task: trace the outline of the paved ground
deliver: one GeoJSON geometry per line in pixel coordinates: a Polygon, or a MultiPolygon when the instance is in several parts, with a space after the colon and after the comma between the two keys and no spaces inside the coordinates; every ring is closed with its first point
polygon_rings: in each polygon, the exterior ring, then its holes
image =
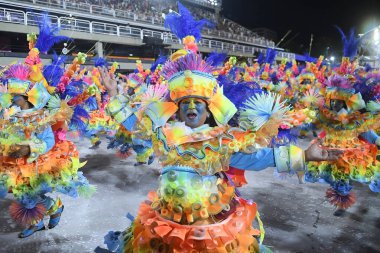
{"type": "MultiPolygon", "coordinates": [[[[257,202],[266,230],[265,244],[273,248],[275,252],[329,252],[380,252],[380,197],[369,190],[367,186],[355,185],[355,191],[358,197],[358,202],[342,217],[333,216],[334,208],[324,201],[324,193],[327,185],[315,184],[298,184],[297,178],[279,179],[273,175],[273,169],[268,168],[264,171],[247,173],[249,184],[241,190],[244,197],[250,198],[257,202]]],[[[90,199],[72,199],[68,197],[62,196],[65,207],[61,223],[55,229],[43,231],[25,239],[17,239],[17,233],[23,229],[12,222],[7,212],[8,207],[11,202],[11,196],[0,201],[0,252],[34,253],[45,252],[75,252],[93,252],[98,246],[103,247],[103,236],[110,230],[122,230],[128,226],[129,222],[125,215],[129,212],[135,216],[140,202],[144,200],[148,191],[157,187],[157,174],[154,169],[159,165],[135,167],[133,157],[123,161],[115,157],[112,152],[105,149],[104,144],[96,151],[87,149],[88,141],[83,141],[79,143],[82,157],[89,162],[83,170],[88,179],[98,187],[97,193],[90,199]]]]}

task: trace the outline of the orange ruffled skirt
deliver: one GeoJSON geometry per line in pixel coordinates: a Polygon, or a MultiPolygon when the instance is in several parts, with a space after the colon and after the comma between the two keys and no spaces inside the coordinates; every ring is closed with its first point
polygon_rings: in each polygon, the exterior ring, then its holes
{"type": "MultiPolygon", "coordinates": [[[[260,236],[260,231],[251,227],[256,216],[257,208],[255,203],[238,198],[238,204],[234,213],[224,220],[217,223],[205,225],[184,225],[167,220],[161,217],[158,212],[151,208],[151,201],[147,201],[141,204],[138,216],[132,228],[133,236],[125,240],[123,252],[128,253],[146,253],[150,252],[177,253],[259,253],[259,247],[258,243],[254,236],[260,236]]],[[[152,192],[150,196],[152,200],[156,194],[152,192]]]]}
{"type": "Polygon", "coordinates": [[[31,187],[30,181],[34,178],[38,177],[44,174],[48,174],[53,178],[57,178],[61,179],[61,171],[65,169],[75,174],[77,169],[72,167],[72,158],[78,158],[79,154],[74,144],[69,141],[58,141],[50,151],[45,154],[41,155],[32,163],[26,163],[26,157],[16,159],[9,157],[0,157],[0,174],[7,174],[13,184],[10,185],[11,191],[13,187],[17,188],[24,184],[27,188],[31,187]]]}

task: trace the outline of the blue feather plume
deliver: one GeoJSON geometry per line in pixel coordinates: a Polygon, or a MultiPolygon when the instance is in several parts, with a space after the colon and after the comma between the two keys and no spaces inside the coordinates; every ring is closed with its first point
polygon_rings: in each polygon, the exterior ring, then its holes
{"type": "Polygon", "coordinates": [[[66,36],[62,36],[56,35],[59,33],[60,29],[57,24],[52,23],[50,18],[47,13],[44,13],[41,18],[38,22],[39,30],[39,34],[36,42],[35,47],[38,48],[41,53],[45,53],[46,54],[54,45],[59,43],[63,41],[68,41],[72,39],[66,36]]]}
{"type": "Polygon", "coordinates": [[[161,65],[165,63],[167,59],[167,56],[159,56],[158,58],[153,64],[150,69],[152,73],[153,72],[156,70],[157,66],[161,64],[161,65]]]}
{"type": "Polygon", "coordinates": [[[355,30],[352,28],[350,31],[348,39],[347,37],[342,30],[342,29],[337,26],[335,26],[341,35],[344,46],[343,56],[352,59],[355,55],[356,57],[359,46],[361,42],[361,38],[356,38],[355,34],[355,30]]]}
{"type": "Polygon", "coordinates": [[[207,58],[206,61],[208,64],[214,67],[217,67],[223,64],[227,57],[227,54],[225,53],[212,52],[207,58]]]}
{"type": "Polygon", "coordinates": [[[260,53],[258,57],[257,62],[260,64],[258,65],[262,65],[263,64],[265,59],[264,60],[264,56],[263,53],[260,53]]]}
{"type": "Polygon", "coordinates": [[[82,94],[85,86],[85,83],[81,80],[77,80],[79,81],[73,81],[69,83],[66,87],[64,94],[61,96],[64,98],[68,96],[72,98],[77,96],[80,94],[82,94]]]}
{"type": "Polygon", "coordinates": [[[60,66],[62,65],[66,59],[66,56],[61,56],[63,55],[58,56],[54,51],[52,64],[44,66],[43,73],[44,76],[50,86],[52,86],[56,87],[58,84],[61,78],[64,73],[64,69],[60,66]]]}
{"type": "Polygon", "coordinates": [[[372,70],[372,68],[370,64],[368,63],[366,64],[365,65],[365,71],[368,72],[372,70]]]}
{"type": "Polygon", "coordinates": [[[92,97],[94,96],[90,97],[85,101],[85,105],[87,106],[90,111],[96,110],[98,109],[98,105],[97,102],[96,97],[92,97]]]}
{"type": "Polygon", "coordinates": [[[257,94],[260,94],[264,92],[262,89],[258,88],[251,88],[249,83],[241,82],[243,83],[240,83],[229,85],[223,87],[223,92],[224,94],[236,107],[238,109],[243,106],[243,103],[251,97],[257,94]]]}
{"type": "Polygon", "coordinates": [[[166,15],[164,24],[165,28],[167,28],[181,40],[187,36],[193,35],[198,43],[201,38],[201,32],[203,27],[206,26],[210,28],[214,28],[215,24],[207,19],[203,19],[198,21],[195,20],[190,11],[179,2],[178,1],[178,6],[179,14],[173,12],[166,15]]]}
{"type": "Polygon", "coordinates": [[[267,63],[272,64],[274,61],[276,57],[277,53],[278,52],[274,49],[268,48],[266,52],[266,56],[265,63],[267,63]]]}
{"type": "Polygon", "coordinates": [[[287,63],[286,61],[285,70],[286,70],[290,68],[292,68],[293,64],[292,62],[288,61],[287,63]]]}
{"type": "Polygon", "coordinates": [[[74,129],[79,131],[81,134],[85,133],[87,126],[83,119],[87,119],[91,117],[90,116],[87,111],[80,106],[79,105],[74,108],[74,112],[71,120],[69,125],[70,129],[74,129]]]}
{"type": "Polygon", "coordinates": [[[94,62],[95,67],[108,67],[109,63],[106,61],[107,60],[101,57],[99,57],[95,59],[95,64],[94,62]]]}
{"type": "Polygon", "coordinates": [[[273,83],[276,84],[280,81],[279,80],[277,76],[277,74],[278,73],[274,72],[270,74],[270,78],[273,83]]]}

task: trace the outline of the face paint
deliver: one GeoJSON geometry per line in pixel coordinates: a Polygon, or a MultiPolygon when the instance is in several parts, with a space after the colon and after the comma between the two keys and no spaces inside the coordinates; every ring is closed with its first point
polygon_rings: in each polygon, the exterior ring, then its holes
{"type": "Polygon", "coordinates": [[[134,88],[130,87],[129,87],[127,91],[128,95],[131,96],[135,94],[135,92],[134,88]]]}
{"type": "Polygon", "coordinates": [[[13,99],[13,103],[18,106],[23,110],[29,109],[29,107],[28,103],[24,97],[23,96],[15,95],[13,99]]]}
{"type": "Polygon", "coordinates": [[[304,79],[301,83],[301,84],[306,85],[311,84],[312,83],[310,79],[304,79]]]}
{"type": "Polygon", "coordinates": [[[343,100],[332,99],[330,102],[330,109],[336,112],[339,112],[342,108],[347,109],[347,107],[345,101],[343,100]]]}
{"type": "Polygon", "coordinates": [[[185,122],[186,125],[192,128],[195,128],[200,126],[204,124],[206,120],[208,115],[207,106],[206,102],[200,99],[196,98],[186,98],[181,101],[179,105],[179,117],[182,122],[185,122]]]}

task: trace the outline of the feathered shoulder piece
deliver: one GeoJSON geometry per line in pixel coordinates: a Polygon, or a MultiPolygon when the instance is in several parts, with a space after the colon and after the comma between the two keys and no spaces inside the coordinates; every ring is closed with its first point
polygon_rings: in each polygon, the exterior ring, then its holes
{"type": "MultiPolygon", "coordinates": [[[[278,134],[278,129],[280,125],[286,123],[289,119],[289,115],[290,107],[286,105],[286,101],[281,101],[281,97],[273,93],[257,93],[246,101],[240,109],[239,112],[240,115],[239,120],[239,125],[243,128],[251,131],[255,131],[258,139],[262,139],[268,144],[270,139],[278,134]]],[[[266,144],[261,142],[260,144],[266,144]]]]}
{"type": "Polygon", "coordinates": [[[5,79],[9,79],[13,78],[18,79],[25,81],[28,80],[29,75],[30,71],[30,67],[28,65],[20,63],[10,65],[4,72],[4,75],[5,79]]]}

